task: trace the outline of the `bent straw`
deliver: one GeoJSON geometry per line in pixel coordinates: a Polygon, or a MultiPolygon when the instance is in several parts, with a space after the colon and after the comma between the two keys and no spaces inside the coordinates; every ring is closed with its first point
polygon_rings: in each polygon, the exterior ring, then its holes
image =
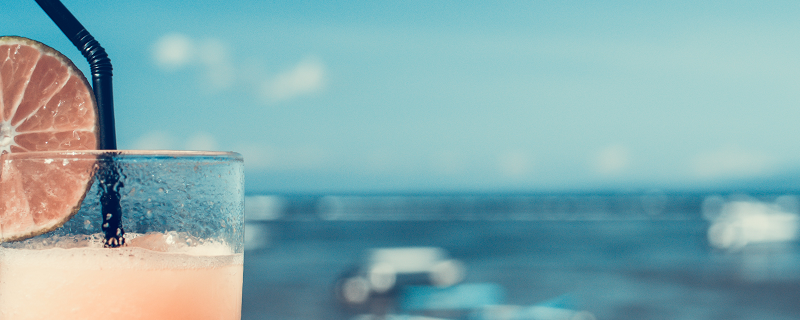
{"type": "MultiPolygon", "coordinates": [[[[104,49],[99,44],[59,0],[35,0],[38,4],[59,28],[81,52],[90,64],[94,93],[98,104],[99,122],[100,150],[116,150],[116,138],[115,134],[112,87],[112,65],[104,49]]],[[[121,213],[119,189],[123,185],[119,180],[119,170],[113,160],[113,154],[106,154],[106,164],[100,174],[100,179],[102,192],[101,199],[103,223],[102,228],[105,234],[105,247],[118,247],[124,244],[124,231],[121,224],[122,211],[121,213]]]]}
{"type": "Polygon", "coordinates": [[[35,0],[51,19],[80,51],[89,62],[92,75],[93,89],[99,108],[99,120],[100,150],[116,150],[115,124],[114,119],[112,83],[112,65],[104,49],[99,44],[59,0],[35,0]]]}

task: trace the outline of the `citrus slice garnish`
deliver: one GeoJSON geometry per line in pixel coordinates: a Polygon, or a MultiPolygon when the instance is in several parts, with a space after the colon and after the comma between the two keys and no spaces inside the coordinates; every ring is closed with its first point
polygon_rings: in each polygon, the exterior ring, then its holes
{"type": "Polygon", "coordinates": [[[94,161],[63,161],[53,165],[53,160],[38,154],[42,151],[60,151],[89,150],[98,148],[98,110],[91,87],[79,69],[66,57],[54,49],[34,40],[13,36],[0,37],[0,242],[26,239],[49,231],[59,227],[76,213],[91,183],[94,172],[94,161]]]}

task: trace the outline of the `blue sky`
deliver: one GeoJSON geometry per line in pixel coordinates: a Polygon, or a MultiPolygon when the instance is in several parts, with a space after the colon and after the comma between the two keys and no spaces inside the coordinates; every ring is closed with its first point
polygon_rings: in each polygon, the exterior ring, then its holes
{"type": "MultiPolygon", "coordinates": [[[[649,2],[517,1],[486,2],[384,1],[195,1],[191,3],[169,0],[117,1],[66,0],[62,1],[106,49],[113,62],[118,144],[120,148],[197,149],[236,151],[244,154],[248,192],[538,191],[637,188],[690,189],[734,180],[775,176],[800,169],[800,21],[800,4],[791,1],[649,2]]],[[[37,39],[67,54],[86,73],[86,61],[32,0],[4,4],[6,18],[0,21],[0,33],[37,39]]]]}

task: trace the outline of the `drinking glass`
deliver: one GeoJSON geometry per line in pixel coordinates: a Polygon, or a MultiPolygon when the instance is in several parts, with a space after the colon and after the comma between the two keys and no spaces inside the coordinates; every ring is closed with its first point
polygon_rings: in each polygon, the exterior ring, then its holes
{"type": "MultiPolygon", "coordinates": [[[[243,160],[240,154],[224,152],[162,151],[73,151],[67,152],[34,152],[3,155],[0,171],[3,210],[15,210],[14,206],[28,206],[31,212],[59,205],[70,205],[70,194],[79,194],[73,216],[51,231],[25,240],[0,242],[0,319],[240,319],[244,244],[244,223],[243,160]],[[104,207],[117,204],[121,214],[120,225],[111,231],[117,242],[109,246],[109,224],[113,219],[104,207]],[[8,183],[18,175],[22,183],[8,183]]],[[[5,221],[6,234],[14,226],[5,221]]]]}

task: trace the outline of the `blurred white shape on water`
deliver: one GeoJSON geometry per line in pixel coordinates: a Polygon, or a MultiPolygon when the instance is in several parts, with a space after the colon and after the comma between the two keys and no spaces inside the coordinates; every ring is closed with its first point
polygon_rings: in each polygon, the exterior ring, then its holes
{"type": "Polygon", "coordinates": [[[719,196],[712,196],[705,200],[703,206],[703,216],[711,222],[708,232],[708,239],[711,245],[719,249],[734,250],[742,248],[748,245],[760,243],[777,243],[793,241],[798,238],[798,225],[800,221],[797,211],[798,198],[791,196],[778,197],[772,204],[749,199],[735,199],[727,202],[719,196]]]}
{"type": "Polygon", "coordinates": [[[285,201],[281,198],[277,196],[272,196],[260,195],[258,196],[247,196],[245,199],[245,219],[249,221],[262,221],[275,220],[281,218],[285,205],[285,201]]]}
{"type": "MultiPolygon", "coordinates": [[[[456,260],[448,259],[448,255],[443,249],[434,247],[408,247],[406,248],[384,248],[374,249],[370,252],[369,259],[369,264],[372,266],[370,270],[370,279],[385,279],[389,273],[393,276],[397,274],[428,274],[430,282],[437,286],[449,286],[457,283],[461,281],[463,277],[463,267],[460,262],[456,260]]],[[[371,281],[375,290],[381,292],[382,285],[377,285],[377,287],[375,282],[371,281]]],[[[394,285],[394,281],[383,280],[388,287],[387,290],[394,285]]]]}
{"type": "Polygon", "coordinates": [[[424,272],[430,270],[433,264],[447,256],[443,249],[432,247],[407,247],[405,248],[384,248],[372,249],[369,255],[369,260],[373,265],[380,264],[387,264],[392,266],[396,272],[405,273],[411,273],[424,272]]]}
{"type": "Polygon", "coordinates": [[[355,273],[346,275],[339,282],[337,286],[337,294],[347,305],[360,305],[366,303],[374,295],[381,295],[395,292],[399,288],[412,285],[432,285],[438,288],[450,287],[464,280],[465,268],[460,261],[450,258],[448,254],[444,249],[436,247],[400,247],[398,248],[377,248],[368,250],[365,258],[355,273]]]}
{"type": "Polygon", "coordinates": [[[352,304],[361,304],[365,302],[369,299],[371,290],[369,281],[368,281],[362,277],[352,277],[354,278],[349,278],[344,281],[341,287],[341,294],[343,298],[347,303],[352,304]]]}
{"type": "Polygon", "coordinates": [[[261,249],[269,246],[270,242],[270,234],[268,226],[258,222],[275,220],[282,217],[285,207],[285,200],[277,196],[257,195],[259,196],[245,196],[245,251],[261,249]]]}
{"type": "Polygon", "coordinates": [[[270,235],[269,229],[266,225],[251,223],[245,223],[244,248],[247,251],[255,250],[267,247],[269,246],[270,240],[269,241],[270,235]]]}

